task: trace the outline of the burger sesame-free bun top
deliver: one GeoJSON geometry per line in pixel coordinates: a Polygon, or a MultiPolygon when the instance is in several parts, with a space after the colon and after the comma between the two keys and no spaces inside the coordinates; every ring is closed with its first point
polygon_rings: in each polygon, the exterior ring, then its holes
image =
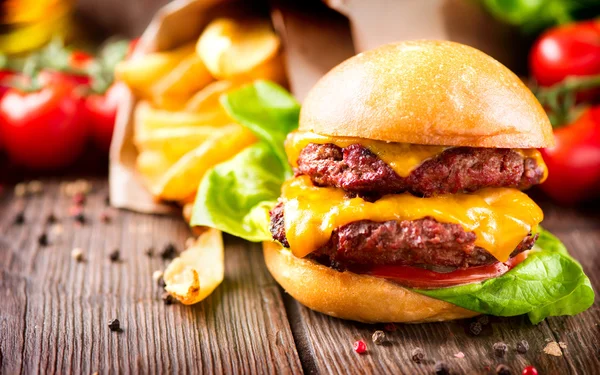
{"type": "Polygon", "coordinates": [[[539,148],[553,145],[552,127],[545,112],[533,94],[514,73],[493,58],[474,48],[454,42],[420,40],[389,44],[357,55],[343,62],[323,77],[309,93],[303,104],[299,129],[329,136],[357,137],[392,142],[437,145],[502,148],[539,148]]]}

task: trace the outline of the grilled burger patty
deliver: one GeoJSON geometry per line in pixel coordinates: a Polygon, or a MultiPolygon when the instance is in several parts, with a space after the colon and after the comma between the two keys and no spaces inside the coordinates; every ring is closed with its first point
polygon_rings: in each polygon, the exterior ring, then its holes
{"type": "MultiPolygon", "coordinates": [[[[368,265],[399,265],[433,267],[465,268],[492,264],[498,261],[488,251],[474,245],[477,236],[471,232],[467,232],[458,224],[440,223],[430,217],[413,221],[395,221],[377,222],[366,220],[350,223],[334,230],[328,243],[308,256],[331,267],[341,270],[351,266],[368,265]]],[[[283,204],[279,203],[271,212],[271,232],[274,239],[289,247],[285,234],[283,204]]],[[[512,253],[511,257],[532,248],[538,234],[526,236],[512,253]]]]}
{"type": "Polygon", "coordinates": [[[337,187],[362,196],[389,194],[407,192],[420,196],[430,196],[436,194],[464,192],[472,192],[485,187],[505,187],[525,189],[539,183],[543,177],[544,169],[536,163],[535,159],[528,158],[516,151],[509,149],[480,148],[460,147],[447,149],[439,155],[424,162],[405,178],[398,176],[392,168],[364,146],[357,143],[344,148],[331,144],[317,144],[311,143],[302,150],[298,159],[297,175],[303,174],[309,176],[315,185],[337,187]]]}

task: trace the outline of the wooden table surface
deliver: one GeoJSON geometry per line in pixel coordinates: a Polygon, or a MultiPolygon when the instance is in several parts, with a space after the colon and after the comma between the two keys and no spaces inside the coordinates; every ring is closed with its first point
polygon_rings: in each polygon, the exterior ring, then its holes
{"type": "MultiPolygon", "coordinates": [[[[478,337],[467,332],[471,320],[415,325],[396,325],[396,331],[386,333],[390,343],[379,347],[371,342],[371,334],[384,325],[369,325],[339,320],[308,310],[283,292],[266,270],[259,246],[226,235],[226,279],[208,299],[194,306],[165,305],[160,297],[161,291],[152,277],[154,271],[164,269],[166,263],[159,255],[147,256],[145,251],[152,246],[157,254],[169,241],[181,249],[191,233],[180,217],[148,215],[106,208],[107,180],[102,176],[89,179],[94,187],[83,208],[87,223],[80,225],[70,217],[71,199],[60,192],[60,184],[75,177],[45,177],[43,194],[17,199],[9,183],[0,194],[0,374],[37,373],[221,373],[313,373],[334,374],[359,373],[432,374],[435,361],[445,361],[453,373],[494,373],[499,362],[508,365],[516,375],[527,365],[534,365],[541,374],[600,374],[600,310],[598,301],[589,311],[574,317],[550,318],[534,327],[525,317],[491,318],[478,337]],[[542,351],[549,341],[564,342],[563,356],[552,356],[542,351]],[[500,340],[510,347],[504,360],[494,357],[492,345],[500,340]],[[368,345],[368,352],[360,356],[352,351],[352,342],[362,338],[368,345]],[[425,359],[420,365],[411,361],[411,351],[417,347],[423,348],[425,359]],[[111,332],[106,323],[115,317],[120,320],[123,332],[111,332]],[[515,347],[519,340],[527,340],[531,349],[525,354],[516,353],[515,347]],[[71,256],[72,248],[83,249],[84,262],[77,262],[71,256]],[[115,248],[121,251],[122,261],[112,263],[108,256],[115,248]],[[39,246],[37,237],[47,232],[49,246],[39,246]],[[26,223],[14,225],[15,216],[23,210],[26,223]],[[59,219],[56,224],[47,224],[47,218],[51,212],[59,219]],[[103,223],[99,216],[106,211],[111,218],[110,223],[103,223]],[[454,357],[461,351],[465,358],[454,357]]],[[[561,208],[542,202],[546,215],[544,224],[566,243],[572,254],[581,261],[596,290],[600,290],[600,208],[597,204],[578,209],[561,208]]]]}

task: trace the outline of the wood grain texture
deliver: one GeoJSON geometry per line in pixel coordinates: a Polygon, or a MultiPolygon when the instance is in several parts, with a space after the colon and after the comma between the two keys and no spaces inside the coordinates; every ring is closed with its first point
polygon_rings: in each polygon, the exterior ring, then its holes
{"type": "MultiPolygon", "coordinates": [[[[297,349],[308,373],[344,374],[353,369],[362,373],[374,373],[432,374],[436,360],[445,362],[453,373],[464,374],[494,374],[499,363],[510,367],[513,374],[519,374],[525,366],[534,365],[541,374],[592,374],[600,372],[600,308],[598,300],[588,311],[573,317],[560,317],[550,318],[534,327],[525,316],[510,318],[491,317],[480,335],[476,336],[469,333],[469,325],[478,319],[414,325],[396,325],[396,332],[387,332],[390,343],[381,347],[372,343],[371,336],[376,329],[384,329],[384,325],[372,325],[343,321],[314,312],[300,305],[290,297],[286,296],[286,306],[296,341],[303,345],[297,349]],[[564,356],[556,357],[546,354],[542,351],[549,341],[565,342],[564,356]],[[495,342],[505,342],[510,349],[504,358],[495,357],[493,348],[495,342]],[[368,352],[360,356],[353,351],[352,343],[360,338],[368,345],[368,352]],[[411,361],[411,351],[419,346],[425,353],[425,361],[419,364],[411,361]],[[526,339],[531,347],[526,354],[516,353],[516,343],[526,339]],[[464,358],[454,357],[460,352],[464,353],[464,358]]],[[[558,207],[536,196],[546,214],[543,225],[563,240],[572,255],[580,260],[596,291],[600,289],[600,207],[596,204],[579,209],[558,207]]]]}
{"type": "Polygon", "coordinates": [[[90,374],[94,372],[183,373],[215,372],[220,373],[298,373],[301,368],[279,289],[265,269],[260,247],[226,236],[226,280],[207,300],[195,306],[165,305],[160,298],[160,289],[152,279],[152,271],[164,269],[166,262],[157,254],[166,243],[172,242],[181,250],[190,231],[180,218],[108,210],[112,222],[104,223],[98,218],[105,209],[106,182],[103,178],[91,180],[95,190],[88,197],[84,212],[88,220],[82,227],[69,216],[70,199],[59,192],[59,180],[44,180],[44,194],[23,199],[14,199],[10,185],[0,197],[0,373],[75,373],[90,374]],[[123,333],[110,332],[107,323],[112,318],[120,319],[123,333]],[[71,256],[71,250],[76,247],[83,249],[85,262],[77,263],[71,256]],[[25,213],[26,224],[13,225],[14,216],[22,209],[25,213]],[[108,254],[118,247],[123,261],[111,263],[108,254]],[[40,247],[37,240],[41,233],[48,233],[50,246],[40,247]],[[59,219],[58,224],[48,225],[45,220],[52,211],[59,219]],[[151,258],[144,254],[148,247],[155,247],[155,255],[151,258]]]}

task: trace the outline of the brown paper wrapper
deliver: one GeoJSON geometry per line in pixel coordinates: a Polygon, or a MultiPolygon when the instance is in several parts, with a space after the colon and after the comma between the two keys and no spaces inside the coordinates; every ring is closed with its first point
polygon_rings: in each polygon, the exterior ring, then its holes
{"type": "MultiPolygon", "coordinates": [[[[272,4],[272,15],[274,26],[283,39],[286,66],[291,86],[292,93],[301,99],[320,77],[337,64],[354,54],[349,27],[346,19],[319,2],[315,7],[299,7],[292,2],[272,4]]],[[[109,176],[111,206],[147,213],[167,214],[182,212],[179,207],[156,201],[145,187],[135,168],[138,153],[133,141],[133,111],[138,100],[130,92],[119,108],[111,147],[109,176]]],[[[154,51],[168,50],[198,38],[202,30],[209,21],[219,16],[232,15],[253,10],[245,3],[223,0],[199,0],[195,1],[174,1],[160,10],[144,33],[134,53],[136,55],[154,51]]]]}

